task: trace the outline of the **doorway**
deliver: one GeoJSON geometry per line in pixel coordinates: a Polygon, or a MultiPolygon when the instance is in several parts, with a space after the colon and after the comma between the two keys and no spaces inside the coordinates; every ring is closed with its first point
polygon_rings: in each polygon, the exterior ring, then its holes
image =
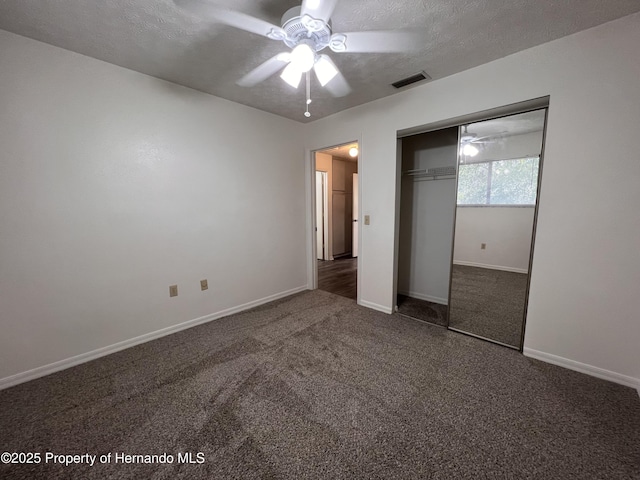
{"type": "Polygon", "coordinates": [[[317,271],[317,283],[318,289],[357,300],[357,264],[359,233],[358,210],[358,165],[359,151],[357,141],[346,144],[321,150],[315,152],[315,191],[314,198],[315,236],[317,271]]]}

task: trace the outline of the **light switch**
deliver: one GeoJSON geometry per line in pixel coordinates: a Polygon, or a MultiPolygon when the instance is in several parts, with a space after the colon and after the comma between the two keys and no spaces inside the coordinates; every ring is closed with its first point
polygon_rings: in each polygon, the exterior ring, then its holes
{"type": "Polygon", "coordinates": [[[201,289],[203,291],[208,289],[208,283],[207,279],[205,279],[200,281],[201,289]]]}
{"type": "Polygon", "coordinates": [[[366,225],[370,225],[370,215],[365,215],[364,218],[364,224],[366,225]]]}
{"type": "Polygon", "coordinates": [[[173,297],[178,296],[178,286],[176,285],[172,285],[169,287],[170,297],[173,297]]]}

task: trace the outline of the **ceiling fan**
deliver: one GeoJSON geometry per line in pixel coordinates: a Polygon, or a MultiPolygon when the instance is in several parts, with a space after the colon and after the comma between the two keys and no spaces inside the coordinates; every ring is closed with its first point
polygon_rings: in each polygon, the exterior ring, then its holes
{"type": "Polygon", "coordinates": [[[311,102],[309,91],[309,72],[313,69],[320,85],[328,90],[333,96],[340,97],[348,95],[351,91],[349,84],[328,55],[320,52],[326,48],[336,53],[399,52],[410,50],[417,42],[413,33],[406,31],[370,31],[333,33],[331,19],[337,0],[303,0],[301,5],[288,9],[282,17],[281,26],[277,26],[258,18],[239,12],[219,7],[207,0],[174,0],[175,4],[201,18],[224,24],[278,41],[282,41],[288,49],[274,56],[252,70],[237,81],[238,86],[252,87],[272,76],[281,70],[281,78],[294,88],[298,88],[302,78],[306,73],[307,93],[307,109],[305,116],[310,117],[308,106],[311,102]]]}
{"type": "Polygon", "coordinates": [[[460,153],[465,156],[474,157],[478,154],[480,150],[478,147],[485,144],[494,143],[496,140],[487,140],[489,139],[496,138],[508,132],[501,132],[489,135],[479,137],[477,133],[468,132],[468,125],[464,125],[460,138],[460,153]]]}

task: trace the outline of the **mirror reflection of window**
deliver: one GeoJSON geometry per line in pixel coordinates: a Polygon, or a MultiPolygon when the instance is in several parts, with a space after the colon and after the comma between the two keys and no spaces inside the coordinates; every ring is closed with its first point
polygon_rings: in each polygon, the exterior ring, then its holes
{"type": "Polygon", "coordinates": [[[486,161],[478,163],[461,164],[459,168],[458,193],[458,205],[535,205],[536,199],[539,157],[530,157],[505,160],[486,161]]]}

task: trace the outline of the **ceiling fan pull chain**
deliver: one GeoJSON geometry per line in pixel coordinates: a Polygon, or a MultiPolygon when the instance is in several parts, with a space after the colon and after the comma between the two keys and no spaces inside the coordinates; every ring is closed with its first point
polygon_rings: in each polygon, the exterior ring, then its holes
{"type": "Polygon", "coordinates": [[[306,71],[306,110],[304,114],[307,118],[311,116],[311,114],[309,111],[309,104],[311,103],[310,88],[310,71],[306,71]]]}

